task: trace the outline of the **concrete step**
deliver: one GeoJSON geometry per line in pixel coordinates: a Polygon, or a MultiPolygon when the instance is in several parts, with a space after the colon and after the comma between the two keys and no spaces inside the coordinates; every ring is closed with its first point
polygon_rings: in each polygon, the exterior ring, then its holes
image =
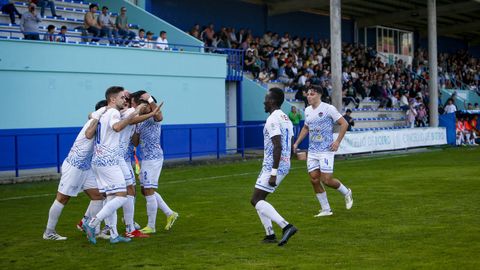
{"type": "Polygon", "coordinates": [[[356,119],[354,118],[355,125],[353,126],[356,128],[369,128],[390,127],[399,127],[406,126],[407,124],[405,119],[383,118],[358,118],[356,119]]]}
{"type": "Polygon", "coordinates": [[[370,109],[352,109],[352,115],[350,115],[354,118],[394,118],[398,119],[401,118],[405,118],[406,113],[402,110],[377,109],[376,110],[370,109]]]}

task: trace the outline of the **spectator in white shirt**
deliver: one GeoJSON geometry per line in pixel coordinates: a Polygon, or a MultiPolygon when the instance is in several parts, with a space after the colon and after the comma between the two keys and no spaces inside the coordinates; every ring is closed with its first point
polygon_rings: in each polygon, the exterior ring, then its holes
{"type": "Polygon", "coordinates": [[[457,110],[456,106],[453,102],[453,99],[451,98],[449,98],[447,102],[447,104],[444,109],[444,113],[446,114],[451,113],[455,113],[457,110]]]}
{"type": "Polygon", "coordinates": [[[168,42],[167,37],[167,33],[165,31],[161,31],[160,34],[160,35],[157,39],[157,41],[156,48],[162,50],[169,50],[168,42]]]}
{"type": "Polygon", "coordinates": [[[147,44],[147,38],[145,36],[145,31],[144,29],[140,29],[138,33],[138,36],[136,36],[133,42],[133,47],[141,48],[145,48],[147,44]]]}

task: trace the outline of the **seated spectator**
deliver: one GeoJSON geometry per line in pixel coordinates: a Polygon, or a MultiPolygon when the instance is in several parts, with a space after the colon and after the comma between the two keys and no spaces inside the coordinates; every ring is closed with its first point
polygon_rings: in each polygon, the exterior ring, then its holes
{"type": "Polygon", "coordinates": [[[284,63],[282,63],[279,69],[278,74],[277,80],[287,85],[288,86],[293,82],[293,78],[291,78],[287,75],[286,70],[286,64],[284,63]]]}
{"type": "Polygon", "coordinates": [[[480,110],[480,107],[478,103],[475,103],[474,106],[474,108],[472,109],[476,110],[480,110]]]}
{"type": "Polygon", "coordinates": [[[264,83],[268,83],[273,77],[274,79],[274,75],[268,72],[269,71],[265,68],[261,70],[258,76],[258,80],[264,83]]]}
{"type": "Polygon", "coordinates": [[[300,121],[302,120],[302,116],[300,112],[298,112],[296,107],[295,106],[291,106],[291,110],[288,115],[289,118],[293,125],[294,137],[295,138],[297,138],[300,131],[300,121]]]}
{"type": "Polygon", "coordinates": [[[107,6],[103,6],[101,14],[97,17],[98,25],[100,28],[100,37],[105,37],[105,35],[108,39],[110,44],[116,44],[117,42],[118,37],[118,33],[115,27],[115,25],[112,21],[110,16],[108,13],[109,10],[107,6]]]}
{"type": "Polygon", "coordinates": [[[137,35],[135,39],[134,39],[132,47],[143,48],[145,48],[147,43],[147,38],[145,36],[145,31],[144,29],[140,29],[138,33],[138,37],[137,35]]]}
{"type": "Polygon", "coordinates": [[[153,38],[153,33],[149,31],[147,31],[146,36],[146,43],[145,48],[150,49],[154,49],[154,46],[155,42],[153,38]]]}
{"type": "Polygon", "coordinates": [[[401,98],[400,96],[400,103],[399,101],[400,108],[404,110],[408,110],[409,108],[408,93],[409,92],[405,91],[402,94],[401,98]]]}
{"type": "Polygon", "coordinates": [[[354,126],[354,121],[352,117],[351,116],[352,111],[349,109],[347,109],[345,115],[344,113],[343,117],[347,122],[349,125],[347,131],[351,131],[353,126],[354,126]]]}
{"type": "Polygon", "coordinates": [[[61,18],[62,16],[56,14],[56,10],[54,1],[52,0],[32,0],[30,1],[38,5],[41,9],[40,13],[41,17],[44,17],[45,13],[45,8],[48,7],[49,7],[51,11],[51,15],[54,17],[61,18]]]}
{"type": "Polygon", "coordinates": [[[129,30],[128,19],[127,15],[126,14],[127,10],[125,7],[121,7],[120,11],[120,15],[117,16],[116,20],[115,25],[118,31],[118,33],[119,37],[123,40],[119,43],[122,44],[128,45],[131,40],[135,38],[135,34],[134,32],[129,30]]]}
{"type": "Polygon", "coordinates": [[[8,0],[0,0],[1,13],[2,12],[7,13],[9,16],[11,24],[15,24],[15,14],[17,14],[19,19],[22,17],[18,10],[16,9],[15,5],[8,0]]]}
{"type": "Polygon", "coordinates": [[[39,24],[42,21],[40,17],[36,12],[36,6],[34,3],[30,3],[28,9],[28,11],[23,14],[20,23],[20,29],[21,31],[24,35],[24,39],[29,40],[40,40],[40,37],[38,32],[39,24]]]}
{"type": "Polygon", "coordinates": [[[157,41],[156,47],[157,49],[162,50],[169,50],[168,42],[167,37],[167,33],[165,31],[161,31],[159,37],[158,36],[156,43],[157,41]]]}
{"type": "Polygon", "coordinates": [[[455,104],[454,105],[454,100],[451,98],[450,97],[447,101],[447,105],[444,108],[444,113],[446,114],[451,113],[455,113],[457,110],[457,108],[455,104]]]}
{"type": "Polygon", "coordinates": [[[466,116],[463,121],[465,138],[465,143],[471,145],[476,145],[475,140],[477,138],[473,128],[471,124],[471,121],[468,120],[470,119],[466,116]]]}
{"type": "Polygon", "coordinates": [[[256,65],[256,61],[253,55],[253,51],[249,49],[246,54],[244,60],[244,70],[252,73],[254,77],[254,79],[258,78],[260,70],[260,68],[256,65]]]}
{"type": "Polygon", "coordinates": [[[68,37],[66,36],[67,32],[67,28],[64,24],[62,27],[61,25],[60,31],[56,40],[57,42],[61,42],[66,43],[68,42],[68,37]]]}
{"type": "Polygon", "coordinates": [[[44,36],[43,40],[46,41],[54,42],[55,40],[55,26],[53,25],[49,25],[48,24],[47,31],[44,35],[44,36]]]}
{"type": "MultiPolygon", "coordinates": [[[[96,14],[98,9],[98,5],[96,4],[90,4],[89,7],[89,11],[85,14],[84,19],[84,27],[87,32],[92,34],[93,36],[94,37],[98,37],[100,34],[100,27],[97,22],[95,15],[96,14]]],[[[99,40],[98,38],[92,38],[91,41],[94,42],[98,42],[99,40]]]]}

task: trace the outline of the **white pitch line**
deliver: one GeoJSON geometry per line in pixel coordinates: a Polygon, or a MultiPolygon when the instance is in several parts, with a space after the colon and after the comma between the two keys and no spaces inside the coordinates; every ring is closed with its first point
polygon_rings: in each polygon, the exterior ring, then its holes
{"type": "Polygon", "coordinates": [[[31,198],[44,197],[49,196],[53,196],[56,194],[38,194],[36,195],[23,196],[13,197],[5,198],[1,198],[0,201],[6,201],[15,200],[31,198]]]}
{"type": "MultiPolygon", "coordinates": [[[[226,178],[250,175],[254,175],[260,173],[257,171],[253,172],[251,172],[234,174],[217,176],[206,177],[193,179],[172,181],[163,183],[164,185],[181,183],[188,182],[193,182],[209,180],[226,178]]],[[[23,199],[36,198],[49,196],[53,196],[56,194],[39,194],[35,195],[21,196],[16,197],[0,198],[0,202],[5,201],[18,200],[23,199]]],[[[290,169],[291,170],[300,169],[299,167],[295,167],[290,169]]]]}

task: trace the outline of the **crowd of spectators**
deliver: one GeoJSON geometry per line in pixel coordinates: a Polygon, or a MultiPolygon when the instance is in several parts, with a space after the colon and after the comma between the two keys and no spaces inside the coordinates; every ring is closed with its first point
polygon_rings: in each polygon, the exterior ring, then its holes
{"type": "MultiPolygon", "coordinates": [[[[98,14],[98,4],[89,4],[89,11],[84,14],[84,25],[76,28],[82,31],[82,41],[98,42],[103,39],[114,45],[120,45],[151,49],[170,50],[166,31],[160,31],[158,38],[154,38],[154,33],[140,28],[137,35],[130,29],[127,14],[127,8],[121,7],[119,15],[114,16],[110,13],[107,6],[103,6],[100,14],[98,14]]],[[[20,29],[26,40],[40,40],[40,35],[38,29],[43,16],[37,13],[37,6],[35,2],[41,3],[46,2],[42,7],[48,6],[50,1],[35,1],[31,0],[28,6],[28,11],[20,15],[14,5],[10,3],[1,7],[17,13],[18,13],[21,19],[20,25],[20,29]]],[[[62,25],[57,33],[55,25],[49,25],[46,32],[43,36],[43,41],[60,42],[68,42],[67,27],[62,25]]],[[[60,16],[55,14],[56,18],[60,16]]]]}
{"type": "MultiPolygon", "coordinates": [[[[260,37],[255,37],[250,30],[222,27],[217,31],[213,23],[203,27],[197,24],[190,29],[189,34],[204,42],[205,46],[213,48],[241,49],[245,51],[244,60],[244,70],[252,74],[253,78],[262,82],[277,81],[282,82],[288,87],[297,91],[296,98],[304,101],[307,106],[305,91],[311,87],[315,87],[323,89],[322,99],[327,102],[331,101],[331,77],[330,44],[329,40],[320,40],[316,41],[312,38],[292,36],[287,32],[282,35],[268,31],[260,37]]],[[[428,122],[428,106],[429,100],[428,79],[428,53],[422,47],[416,50],[411,64],[398,59],[392,64],[384,64],[374,49],[358,44],[342,43],[342,50],[342,98],[344,106],[357,107],[362,100],[374,100],[380,102],[380,108],[400,108],[406,111],[407,122],[409,126],[425,126],[428,122]]],[[[464,88],[479,91],[480,75],[480,62],[462,49],[453,54],[440,53],[438,57],[439,81],[439,86],[443,88],[464,88]]],[[[446,104],[442,104],[439,97],[439,112],[444,113],[446,104]]]]}

